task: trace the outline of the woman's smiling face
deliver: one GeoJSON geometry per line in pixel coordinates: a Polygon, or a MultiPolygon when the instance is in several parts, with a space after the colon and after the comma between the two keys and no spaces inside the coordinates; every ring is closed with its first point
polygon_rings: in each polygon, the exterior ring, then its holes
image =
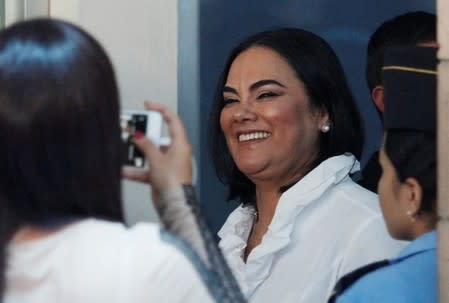
{"type": "Polygon", "coordinates": [[[294,70],[285,59],[272,49],[259,46],[254,46],[244,51],[238,55],[231,65],[223,92],[224,107],[221,112],[220,123],[231,154],[238,168],[250,179],[254,182],[261,181],[270,181],[284,185],[303,176],[310,165],[318,157],[320,127],[328,121],[328,116],[326,112],[312,108],[304,85],[298,78],[294,70]]]}

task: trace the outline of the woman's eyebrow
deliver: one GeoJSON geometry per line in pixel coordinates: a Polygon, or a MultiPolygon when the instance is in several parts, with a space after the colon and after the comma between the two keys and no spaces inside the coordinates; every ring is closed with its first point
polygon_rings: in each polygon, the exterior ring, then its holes
{"type": "Polygon", "coordinates": [[[233,88],[228,86],[224,86],[223,90],[222,91],[223,93],[227,92],[237,94],[237,93],[236,89],[233,88]]]}
{"type": "MultiPolygon", "coordinates": [[[[265,79],[256,82],[251,85],[249,89],[251,90],[249,91],[253,91],[263,86],[272,84],[285,88],[286,86],[279,82],[275,80],[269,79],[265,79]]],[[[237,90],[229,86],[224,86],[223,90],[222,91],[223,93],[227,92],[237,94],[237,90]]]]}
{"type": "Polygon", "coordinates": [[[285,88],[286,86],[279,82],[275,80],[269,79],[264,79],[266,80],[261,80],[254,83],[250,86],[250,91],[253,91],[265,85],[273,84],[281,87],[285,88]]]}

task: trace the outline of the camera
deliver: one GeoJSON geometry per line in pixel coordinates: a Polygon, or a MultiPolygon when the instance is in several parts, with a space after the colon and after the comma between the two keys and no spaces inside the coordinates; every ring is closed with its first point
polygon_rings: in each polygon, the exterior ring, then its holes
{"type": "Polygon", "coordinates": [[[144,168],[148,167],[148,164],[144,154],[140,151],[132,141],[137,131],[143,134],[159,146],[161,142],[162,124],[163,120],[161,114],[155,111],[135,110],[123,110],[120,115],[121,136],[123,144],[123,165],[139,168],[144,168]]]}

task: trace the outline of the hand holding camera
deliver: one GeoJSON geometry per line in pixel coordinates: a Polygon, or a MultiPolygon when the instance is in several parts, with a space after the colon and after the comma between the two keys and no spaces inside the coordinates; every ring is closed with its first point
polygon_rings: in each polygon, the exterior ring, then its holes
{"type": "Polygon", "coordinates": [[[126,110],[121,112],[120,119],[121,133],[122,141],[124,146],[123,165],[139,168],[147,168],[148,166],[144,155],[136,146],[133,141],[138,136],[145,136],[152,140],[156,145],[160,145],[162,126],[162,117],[160,113],[156,111],[146,110],[126,110]]]}
{"type": "Polygon", "coordinates": [[[166,106],[150,102],[145,102],[145,109],[159,115],[167,124],[171,140],[171,144],[167,147],[160,148],[155,138],[160,141],[160,128],[158,131],[159,136],[148,139],[149,135],[144,136],[142,131],[135,133],[131,140],[149,164],[149,169],[138,169],[127,166],[124,167],[123,172],[124,177],[133,180],[143,182],[149,182],[155,190],[160,190],[181,184],[192,184],[192,150],[182,123],[178,116],[169,110],[166,106]]]}

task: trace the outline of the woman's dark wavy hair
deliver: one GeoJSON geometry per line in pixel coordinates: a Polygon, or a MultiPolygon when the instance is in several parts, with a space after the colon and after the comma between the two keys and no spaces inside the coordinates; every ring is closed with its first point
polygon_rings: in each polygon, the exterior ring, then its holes
{"type": "Polygon", "coordinates": [[[436,157],[436,139],[435,134],[427,132],[406,130],[388,130],[385,138],[384,147],[386,154],[392,163],[397,173],[398,177],[401,182],[405,182],[406,178],[413,177],[418,181],[423,191],[423,195],[421,205],[419,212],[429,215],[432,220],[432,229],[435,225],[437,216],[436,203],[437,188],[436,173],[437,164],[436,157]]]}
{"type": "Polygon", "coordinates": [[[4,251],[8,239],[18,226],[25,225],[45,226],[54,222],[74,218],[94,217],[123,222],[120,180],[121,156],[121,143],[119,125],[119,97],[113,69],[106,53],[95,39],[78,27],[62,21],[41,19],[14,24],[0,32],[0,192],[1,217],[2,267],[4,273],[5,258],[4,251]]]}
{"type": "Polygon", "coordinates": [[[230,67],[237,56],[249,48],[258,46],[269,48],[275,51],[285,59],[295,71],[299,80],[303,81],[312,108],[324,109],[328,112],[331,123],[331,128],[329,132],[321,135],[319,153],[312,169],[327,158],[349,152],[360,158],[363,146],[363,127],[357,106],[347,83],[343,69],[338,58],[328,43],[318,36],[305,30],[293,28],[286,28],[276,30],[260,32],[247,38],[231,51],[218,82],[211,111],[209,125],[209,139],[210,151],[217,175],[222,182],[230,187],[228,199],[251,204],[255,204],[255,186],[237,167],[229,152],[223,132],[220,125],[220,115],[224,105],[222,93],[225,85],[230,67]]]}

